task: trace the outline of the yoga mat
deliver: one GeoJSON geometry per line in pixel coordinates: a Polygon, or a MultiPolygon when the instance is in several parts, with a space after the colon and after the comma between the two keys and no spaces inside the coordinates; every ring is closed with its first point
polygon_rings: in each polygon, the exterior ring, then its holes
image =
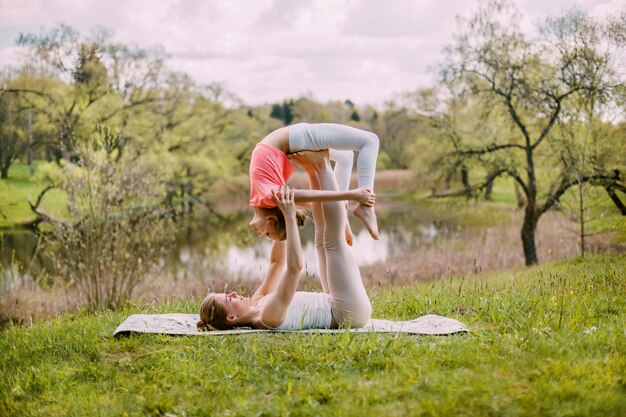
{"type": "MultiPolygon", "coordinates": [[[[114,336],[124,336],[133,333],[146,333],[176,335],[192,335],[203,336],[230,335],[250,333],[265,333],[293,332],[295,331],[266,330],[262,329],[242,328],[227,330],[200,332],[196,329],[196,324],[199,319],[198,314],[183,314],[174,313],[170,314],[136,314],[128,317],[115,329],[114,336]]],[[[457,320],[436,315],[426,315],[410,321],[395,321],[372,319],[363,327],[348,330],[357,333],[405,333],[421,335],[446,335],[469,332],[466,326],[457,320]]],[[[329,333],[345,332],[347,329],[308,329],[296,331],[306,333],[310,332],[329,333]]]]}

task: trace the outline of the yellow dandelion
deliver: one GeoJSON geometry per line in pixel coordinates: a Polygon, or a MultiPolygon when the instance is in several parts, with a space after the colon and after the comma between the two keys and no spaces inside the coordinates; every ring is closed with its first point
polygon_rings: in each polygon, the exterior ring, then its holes
{"type": "Polygon", "coordinates": [[[556,295],[554,295],[549,299],[553,302],[556,301],[557,298],[556,295]]]}

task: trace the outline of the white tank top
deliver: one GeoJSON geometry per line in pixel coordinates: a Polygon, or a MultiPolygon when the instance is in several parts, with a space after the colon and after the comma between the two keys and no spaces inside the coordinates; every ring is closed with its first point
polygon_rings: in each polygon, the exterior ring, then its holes
{"type": "Polygon", "coordinates": [[[274,329],[279,330],[294,330],[315,329],[332,328],[332,322],[331,299],[329,294],[309,292],[296,292],[286,312],[285,318],[282,324],[274,329]]]}

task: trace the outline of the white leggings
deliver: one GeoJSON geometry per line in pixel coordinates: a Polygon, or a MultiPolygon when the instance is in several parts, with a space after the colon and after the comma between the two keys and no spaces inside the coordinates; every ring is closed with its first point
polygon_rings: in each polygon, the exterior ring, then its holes
{"type": "Polygon", "coordinates": [[[350,176],[352,168],[352,151],[358,151],[357,163],[358,183],[359,187],[369,188],[374,192],[374,181],[379,145],[379,139],[377,135],[371,132],[340,124],[324,123],[313,124],[300,123],[289,126],[289,147],[291,153],[306,150],[310,151],[331,150],[330,157],[336,162],[335,169],[339,190],[347,190],[349,186],[350,176]]]}
{"type": "MultiPolygon", "coordinates": [[[[327,202],[323,203],[313,203],[313,214],[316,230],[315,235],[316,247],[319,259],[320,275],[323,291],[331,295],[333,326],[339,326],[362,327],[371,318],[371,304],[365,290],[357,263],[346,241],[344,230],[347,219],[344,205],[340,202],[327,202]]],[[[309,176],[312,189],[339,190],[333,171],[328,169],[309,176]]]]}

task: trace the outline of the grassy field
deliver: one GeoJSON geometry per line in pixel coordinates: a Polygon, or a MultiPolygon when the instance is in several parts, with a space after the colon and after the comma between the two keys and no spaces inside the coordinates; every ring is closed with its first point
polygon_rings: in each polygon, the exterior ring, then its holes
{"type": "Polygon", "coordinates": [[[131,306],[119,312],[66,316],[31,327],[10,328],[0,332],[0,415],[28,416],[141,415],[181,416],[220,415],[252,415],[465,416],[626,416],[626,259],[622,256],[601,256],[556,263],[518,271],[446,279],[407,286],[370,289],[375,318],[408,319],[431,313],[454,317],[469,325],[471,334],[446,337],[418,337],[405,335],[305,334],[271,334],[212,337],[177,337],[141,335],[116,340],[110,335],[127,314],[142,312],[196,312],[199,300],[147,306],[131,306]]]}

